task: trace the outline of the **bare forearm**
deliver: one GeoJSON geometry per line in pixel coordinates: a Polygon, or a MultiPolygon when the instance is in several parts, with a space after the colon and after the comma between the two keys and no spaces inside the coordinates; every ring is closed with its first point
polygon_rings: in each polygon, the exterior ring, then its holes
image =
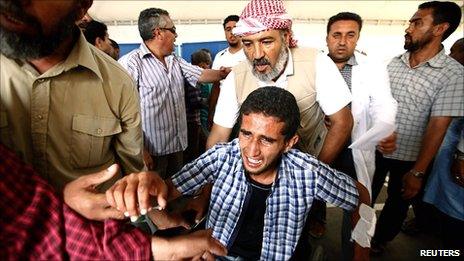
{"type": "Polygon", "coordinates": [[[318,158],[321,161],[327,164],[331,164],[346,144],[347,141],[351,134],[353,123],[353,119],[350,111],[347,107],[338,112],[333,115],[329,116],[330,121],[331,125],[325,139],[324,144],[318,158]]]}
{"type": "Polygon", "coordinates": [[[425,172],[428,166],[437,152],[441,144],[446,133],[448,127],[452,119],[451,117],[431,117],[422,140],[421,148],[417,159],[415,164],[413,168],[418,171],[425,172]]]}
{"type": "Polygon", "coordinates": [[[230,134],[232,130],[231,128],[226,128],[216,124],[213,124],[210,134],[208,137],[206,144],[206,149],[209,149],[219,142],[227,142],[229,138],[230,134]]]}

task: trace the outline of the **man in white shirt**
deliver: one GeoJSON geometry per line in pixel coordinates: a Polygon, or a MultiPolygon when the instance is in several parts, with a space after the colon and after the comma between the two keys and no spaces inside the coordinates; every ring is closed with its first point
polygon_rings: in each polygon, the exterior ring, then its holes
{"type": "MultiPolygon", "coordinates": [[[[395,126],[395,117],[397,109],[397,103],[392,97],[387,69],[384,65],[371,60],[367,56],[355,51],[356,46],[359,39],[362,26],[362,18],[355,13],[343,12],[330,17],[327,27],[326,43],[329,51],[328,55],[335,63],[348,86],[352,94],[351,110],[354,121],[353,129],[351,133],[351,141],[355,142],[369,131],[378,130],[382,131],[384,138],[391,135],[395,126]]],[[[393,134],[390,139],[381,140],[380,139],[371,140],[369,146],[362,148],[348,148],[348,143],[334,162],[333,167],[356,179],[370,190],[375,168],[375,146],[379,143],[378,149],[383,153],[388,153],[395,149],[395,138],[393,134]]],[[[349,212],[344,211],[342,231],[342,260],[351,260],[353,256],[352,247],[349,241],[351,233],[349,212]]]]}
{"type": "Polygon", "coordinates": [[[350,134],[352,125],[352,117],[349,109],[345,107],[351,100],[351,95],[344,81],[333,62],[325,55],[309,48],[296,48],[296,43],[292,38],[291,25],[292,21],[288,18],[282,1],[272,1],[252,0],[246,7],[233,31],[235,35],[242,36],[244,51],[248,59],[236,66],[223,83],[216,110],[213,127],[207,143],[208,148],[219,142],[228,140],[237,117],[240,104],[253,89],[272,85],[287,89],[296,97],[300,108],[301,122],[299,133],[303,141],[299,148],[318,157],[323,162],[330,163],[342,148],[350,134]],[[236,84],[237,76],[243,76],[242,71],[252,81],[242,84],[236,84]],[[323,113],[328,116],[331,122],[331,128],[327,133],[323,121],[323,113]],[[239,101],[237,94],[242,96],[239,101]],[[303,134],[300,129],[305,129],[303,134]]]}
{"type": "Polygon", "coordinates": [[[239,20],[239,16],[235,15],[230,15],[224,19],[223,26],[226,40],[229,46],[217,53],[215,57],[213,62],[212,69],[218,69],[222,67],[220,66],[227,67],[232,67],[239,63],[239,62],[244,61],[246,57],[243,51],[242,46],[241,39],[232,33],[232,29],[235,28],[236,24],[239,20]]]}
{"type": "MultiPolygon", "coordinates": [[[[217,53],[215,57],[212,65],[212,69],[218,69],[222,67],[232,67],[236,65],[242,61],[246,61],[246,57],[243,51],[241,39],[232,33],[232,29],[235,28],[236,24],[239,20],[239,16],[235,15],[230,15],[224,19],[223,25],[225,37],[227,42],[229,46],[217,53]]],[[[208,116],[208,120],[209,128],[212,124],[215,109],[220,91],[220,86],[223,81],[214,83],[210,96],[209,105],[210,111],[208,116]]]]}

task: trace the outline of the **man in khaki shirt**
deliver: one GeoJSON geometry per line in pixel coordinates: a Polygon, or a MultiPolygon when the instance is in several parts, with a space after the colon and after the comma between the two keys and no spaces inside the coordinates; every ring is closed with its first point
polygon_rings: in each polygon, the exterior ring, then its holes
{"type": "Polygon", "coordinates": [[[123,173],[137,172],[143,168],[142,151],[142,139],[138,95],[133,82],[128,74],[110,57],[103,54],[88,44],[74,22],[83,16],[92,4],[91,0],[55,1],[49,0],[25,2],[19,1],[1,1],[0,6],[2,10],[0,21],[1,67],[0,84],[0,142],[12,149],[31,165],[60,192],[66,183],[83,175],[100,171],[107,168],[115,162],[120,164],[123,173]]]}

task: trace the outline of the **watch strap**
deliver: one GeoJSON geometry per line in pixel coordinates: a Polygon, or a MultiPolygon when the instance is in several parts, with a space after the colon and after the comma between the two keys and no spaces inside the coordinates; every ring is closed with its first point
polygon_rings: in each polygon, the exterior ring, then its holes
{"type": "Polygon", "coordinates": [[[423,178],[425,174],[424,172],[419,171],[412,169],[409,171],[414,177],[421,178],[423,178]]]}
{"type": "Polygon", "coordinates": [[[154,235],[158,230],[158,228],[152,221],[149,217],[148,215],[142,215],[135,221],[130,223],[135,226],[152,235],[154,235]]]}

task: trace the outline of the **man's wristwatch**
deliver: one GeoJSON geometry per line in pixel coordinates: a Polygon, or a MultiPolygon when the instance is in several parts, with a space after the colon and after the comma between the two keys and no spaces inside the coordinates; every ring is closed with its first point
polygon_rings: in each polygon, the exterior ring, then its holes
{"type": "Polygon", "coordinates": [[[154,235],[158,230],[158,228],[152,221],[149,217],[147,213],[146,215],[141,215],[135,222],[131,222],[129,223],[135,226],[152,235],[154,235]]]}
{"type": "Polygon", "coordinates": [[[408,172],[411,173],[414,177],[419,178],[420,178],[420,179],[424,177],[425,173],[423,172],[412,169],[408,172]]]}

